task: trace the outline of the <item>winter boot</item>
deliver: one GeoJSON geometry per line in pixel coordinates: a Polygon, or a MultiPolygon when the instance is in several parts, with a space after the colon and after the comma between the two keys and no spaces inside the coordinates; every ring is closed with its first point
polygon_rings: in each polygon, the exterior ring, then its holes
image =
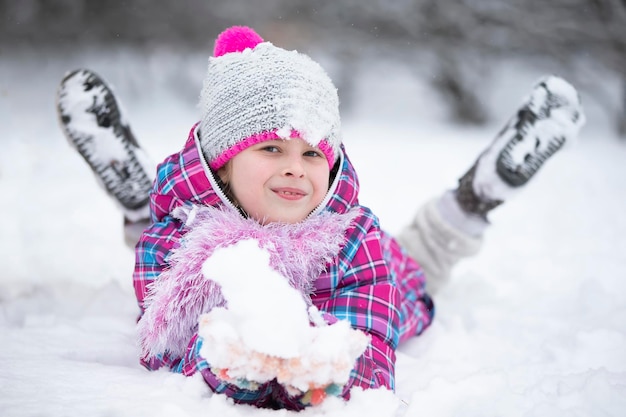
{"type": "Polygon", "coordinates": [[[77,150],[93,171],[98,181],[108,194],[113,198],[124,213],[125,223],[145,222],[149,217],[149,195],[155,172],[155,167],[138,143],[124,118],[120,104],[116,99],[112,90],[97,74],[85,69],[80,69],[68,73],[60,83],[57,96],[57,109],[60,125],[69,143],[77,150]]]}
{"type": "Polygon", "coordinates": [[[585,121],[578,92],[568,83],[557,76],[550,76],[540,80],[517,113],[497,136],[490,146],[483,152],[465,175],[460,178],[455,194],[460,206],[465,212],[479,216],[486,220],[487,213],[518,191],[534,176],[547,160],[563,147],[565,143],[574,140],[585,121]]]}

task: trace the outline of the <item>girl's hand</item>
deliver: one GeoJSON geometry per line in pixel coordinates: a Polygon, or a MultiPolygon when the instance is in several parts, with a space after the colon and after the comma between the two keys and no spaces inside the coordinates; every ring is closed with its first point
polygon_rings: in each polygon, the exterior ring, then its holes
{"type": "Polygon", "coordinates": [[[210,313],[201,316],[199,326],[199,335],[204,339],[200,354],[211,364],[213,373],[224,381],[245,389],[253,390],[263,383],[274,379],[283,386],[291,396],[302,396],[301,401],[305,404],[318,404],[329,395],[340,395],[343,387],[348,381],[356,359],[360,356],[369,342],[369,338],[362,332],[352,329],[346,321],[339,321],[331,325],[321,324],[316,320],[318,325],[310,327],[309,338],[297,356],[286,358],[262,352],[249,347],[226,320],[220,320],[221,315],[229,313],[224,309],[216,309],[210,313]]]}

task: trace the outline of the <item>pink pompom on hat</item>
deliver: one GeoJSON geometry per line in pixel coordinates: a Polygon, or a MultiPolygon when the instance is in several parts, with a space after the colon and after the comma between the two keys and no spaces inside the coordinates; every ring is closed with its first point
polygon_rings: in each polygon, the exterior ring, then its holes
{"type": "Polygon", "coordinates": [[[216,39],[213,57],[210,58],[200,97],[201,119],[197,132],[199,144],[209,166],[214,170],[218,170],[237,154],[250,146],[264,141],[297,137],[322,150],[331,169],[339,155],[341,143],[339,104],[337,90],[330,78],[320,65],[304,54],[279,48],[263,40],[253,29],[242,26],[233,26],[220,34],[216,39]]]}
{"type": "Polygon", "coordinates": [[[246,49],[253,49],[255,46],[264,41],[253,29],[243,26],[234,26],[220,33],[215,42],[213,57],[218,57],[230,52],[242,52],[246,49]]]}

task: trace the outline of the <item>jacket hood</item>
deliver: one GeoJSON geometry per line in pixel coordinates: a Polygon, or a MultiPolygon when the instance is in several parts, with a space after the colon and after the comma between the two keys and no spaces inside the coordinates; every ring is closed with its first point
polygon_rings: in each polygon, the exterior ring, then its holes
{"type": "MultiPolygon", "coordinates": [[[[152,222],[156,222],[171,214],[174,209],[191,203],[216,207],[226,206],[231,208],[235,208],[225,195],[219,186],[200,149],[198,134],[198,124],[191,129],[187,140],[182,150],[166,158],[157,168],[157,177],[151,193],[152,222]]],[[[352,207],[358,205],[359,182],[355,171],[342,146],[340,150],[338,163],[340,167],[332,182],[328,192],[321,204],[312,214],[328,211],[344,214],[352,207]]]]}

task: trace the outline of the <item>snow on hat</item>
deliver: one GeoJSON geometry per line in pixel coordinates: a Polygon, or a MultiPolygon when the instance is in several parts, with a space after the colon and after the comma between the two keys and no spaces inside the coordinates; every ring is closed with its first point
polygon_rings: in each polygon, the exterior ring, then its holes
{"type": "Polygon", "coordinates": [[[209,58],[207,73],[200,96],[200,107],[202,116],[199,126],[199,139],[200,145],[210,167],[215,170],[219,169],[238,153],[253,145],[263,141],[298,137],[323,151],[331,168],[337,158],[341,142],[339,107],[337,91],[330,78],[320,65],[307,56],[296,51],[288,51],[266,42],[250,27],[234,26],[221,33],[215,43],[214,56],[209,58]]]}

